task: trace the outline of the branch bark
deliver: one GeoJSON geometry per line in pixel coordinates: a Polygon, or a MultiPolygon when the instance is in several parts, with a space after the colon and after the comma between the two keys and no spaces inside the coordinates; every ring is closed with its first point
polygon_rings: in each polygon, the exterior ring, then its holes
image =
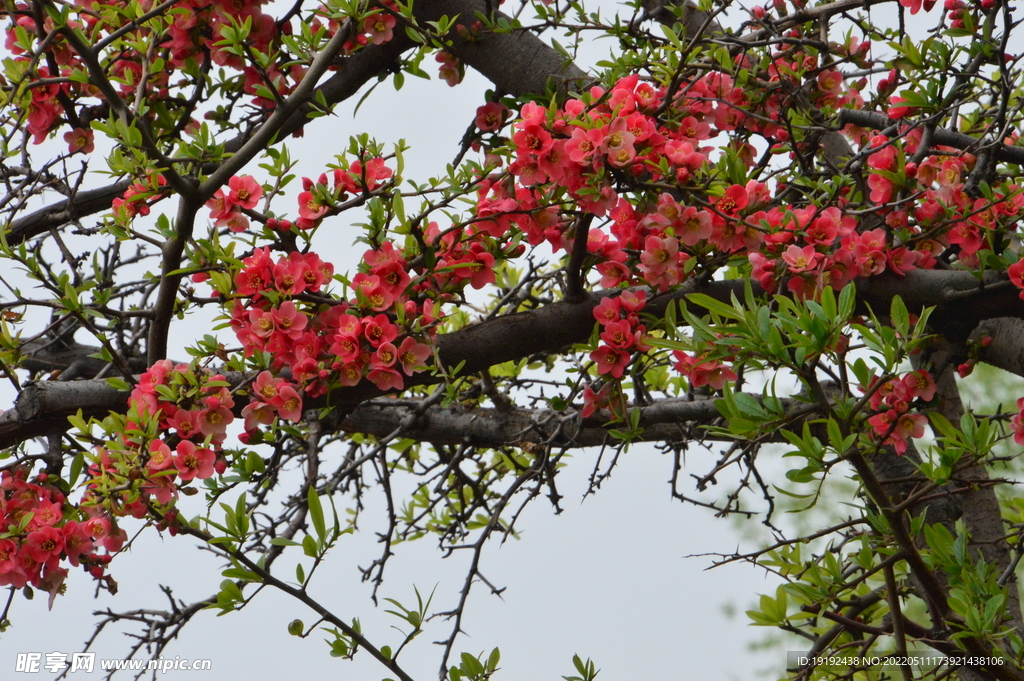
{"type": "MultiPolygon", "coordinates": [[[[462,365],[463,375],[476,373],[496,364],[541,354],[554,354],[589,338],[595,323],[592,310],[603,298],[620,294],[621,288],[589,293],[581,303],[558,302],[547,306],[479,323],[437,338],[439,357],[444,368],[462,365]]],[[[894,295],[900,295],[911,312],[918,313],[926,306],[938,307],[931,320],[943,335],[964,339],[996,309],[1001,314],[1013,313],[1024,320],[1024,304],[1013,289],[980,282],[970,272],[950,270],[917,270],[900,277],[889,273],[857,282],[860,309],[888,310],[894,295]]],[[[86,416],[103,416],[109,411],[125,408],[125,394],[109,388],[105,380],[72,382],[59,386],[52,382],[36,382],[26,386],[15,409],[0,416],[0,447],[7,447],[55,428],[66,429],[66,417],[81,408],[86,416]]],[[[691,280],[669,294],[652,295],[644,312],[658,318],[664,315],[669,303],[697,291],[727,302],[734,295],[742,297],[745,281],[717,281],[702,283],[691,280]]],[[[352,408],[382,392],[365,380],[358,385],[334,390],[326,402],[309,405],[352,408]]],[[[424,371],[406,381],[410,385],[433,383],[439,379],[424,371]]],[[[754,294],[764,294],[755,286],[754,294]]]]}
{"type": "MultiPolygon", "coordinates": [[[[1020,164],[1024,164],[1024,147],[1015,147],[1004,144],[1000,141],[986,140],[943,128],[934,128],[932,135],[932,143],[975,153],[984,148],[992,148],[996,160],[1020,164]]],[[[909,125],[910,121],[893,120],[883,113],[851,109],[844,109],[839,112],[838,119],[840,127],[849,124],[879,130],[894,126],[909,125]]]]}

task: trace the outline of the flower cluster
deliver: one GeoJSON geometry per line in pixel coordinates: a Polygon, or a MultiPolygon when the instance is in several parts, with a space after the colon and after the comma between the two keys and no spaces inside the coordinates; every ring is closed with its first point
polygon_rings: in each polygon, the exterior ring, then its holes
{"type": "Polygon", "coordinates": [[[69,570],[60,566],[65,561],[75,567],[81,566],[97,579],[105,580],[108,588],[116,588],[109,576],[105,576],[105,568],[114,553],[119,551],[127,537],[106,514],[94,508],[85,513],[71,507],[62,492],[48,481],[48,476],[43,472],[33,481],[28,480],[28,473],[24,468],[6,469],[0,473],[0,586],[20,588],[30,584],[51,594],[50,602],[62,589],[69,570]],[[101,555],[96,552],[100,545],[107,552],[101,555]]]}
{"type": "MultiPolygon", "coordinates": [[[[333,171],[333,184],[329,185],[327,174],[322,174],[315,183],[311,178],[302,178],[303,191],[298,195],[298,218],[293,224],[301,230],[307,230],[319,225],[323,218],[329,215],[350,195],[356,195],[376,191],[393,173],[382,158],[371,158],[364,161],[357,160],[351,163],[347,169],[339,168],[333,171]]],[[[276,223],[275,228],[286,230],[290,224],[276,223]]]]}
{"type": "Polygon", "coordinates": [[[122,196],[114,199],[112,203],[112,212],[115,220],[122,225],[126,225],[137,216],[147,216],[150,212],[150,206],[163,198],[167,180],[163,175],[153,173],[145,181],[137,180],[128,188],[122,196]]]}
{"type": "Polygon", "coordinates": [[[927,404],[935,397],[936,385],[930,373],[923,368],[906,374],[901,377],[893,377],[881,382],[876,378],[867,389],[870,394],[869,405],[876,413],[868,419],[868,424],[872,427],[875,438],[884,438],[883,444],[892,446],[900,455],[906,451],[908,438],[918,438],[924,435],[927,419],[923,414],[911,412],[912,403],[918,399],[927,404]]]}
{"type": "Polygon", "coordinates": [[[717,391],[723,389],[726,383],[737,380],[738,376],[723,360],[711,359],[705,354],[695,356],[684,351],[673,351],[673,356],[675,360],[674,367],[689,380],[691,387],[696,388],[709,386],[717,391]]]}
{"type": "MultiPolygon", "coordinates": [[[[200,369],[190,364],[176,364],[162,359],[148,369],[131,392],[126,420],[114,428],[111,440],[98,448],[89,469],[88,487],[80,506],[91,510],[89,522],[80,526],[93,539],[101,539],[110,552],[118,550],[125,534],[114,526],[112,518],[127,516],[142,518],[158,510],[159,528],[176,535],[179,526],[175,506],[179,495],[195,493],[190,483],[224,473],[228,464],[223,448],[230,426],[235,420],[235,398],[224,376],[200,369]]],[[[251,399],[241,410],[247,432],[239,438],[246,443],[259,427],[270,423],[278,417],[297,422],[301,417],[302,399],[299,386],[265,371],[259,374],[248,388],[251,399]]],[[[64,549],[74,566],[80,553],[90,550],[92,545],[66,539],[65,546],[84,547],[72,558],[69,548],[64,549]]]]}
{"type": "Polygon", "coordinates": [[[215,227],[220,228],[225,227],[234,232],[242,232],[249,228],[249,220],[241,211],[254,209],[262,195],[263,189],[257,180],[250,175],[230,177],[227,193],[223,188],[219,189],[206,204],[211,210],[211,219],[215,221],[215,227]]]}
{"type": "MultiPolygon", "coordinates": [[[[323,395],[334,381],[341,386],[354,385],[366,377],[382,390],[404,388],[404,376],[411,376],[431,356],[431,349],[410,333],[428,330],[436,320],[433,300],[408,300],[405,293],[410,286],[407,263],[391,242],[384,242],[380,249],[370,250],[363,256],[365,271],[357,273],[352,282],[354,299],[331,305],[329,298],[308,302],[297,298],[305,293],[316,294],[332,279],[333,267],[313,254],[293,253],[273,261],[268,248],[259,249],[242,263],[246,266],[235,277],[236,292],[239,296],[232,311],[231,324],[248,357],[261,351],[269,353],[274,371],[288,367],[302,394],[323,395]]],[[[266,419],[266,408],[257,409],[261,419],[266,419]]]]}
{"type": "Polygon", "coordinates": [[[153,502],[169,508],[177,498],[180,489],[194,480],[203,480],[226,470],[227,463],[222,451],[228,427],[234,420],[235,401],[223,375],[212,375],[189,364],[175,364],[168,360],[161,360],[145,371],[130,395],[127,420],[114,436],[114,440],[99,448],[90,471],[89,487],[82,504],[106,508],[114,516],[146,517],[153,502]]]}
{"type": "Polygon", "coordinates": [[[1016,405],[1019,413],[1013,417],[1011,421],[1011,428],[1013,432],[1014,441],[1016,444],[1024,446],[1024,397],[1017,400],[1016,405]]]}
{"type": "Polygon", "coordinates": [[[595,362],[599,375],[607,374],[616,379],[621,378],[634,351],[644,352],[650,349],[644,341],[646,334],[646,327],[640,323],[639,313],[646,306],[646,295],[644,291],[625,290],[619,296],[603,298],[594,309],[593,313],[602,330],[600,335],[601,343],[597,349],[590,354],[591,360],[595,362]]]}

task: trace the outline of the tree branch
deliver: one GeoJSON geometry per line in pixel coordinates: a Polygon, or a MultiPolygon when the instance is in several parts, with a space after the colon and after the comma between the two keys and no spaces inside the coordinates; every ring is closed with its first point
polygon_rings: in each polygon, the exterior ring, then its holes
{"type": "MultiPolygon", "coordinates": [[[[943,128],[934,128],[932,134],[932,144],[952,147],[962,150],[976,153],[983,148],[992,148],[996,160],[1020,164],[1024,164],[1024,147],[1010,146],[997,141],[987,140],[943,128]]],[[[841,127],[849,124],[879,130],[893,126],[908,125],[909,121],[893,120],[883,113],[851,109],[841,109],[838,115],[838,122],[841,127]]]]}
{"type": "MultiPolygon", "coordinates": [[[[474,374],[496,364],[541,354],[556,354],[576,343],[587,342],[595,323],[592,311],[602,298],[619,295],[623,289],[610,289],[588,294],[581,303],[558,302],[541,308],[500,317],[437,336],[440,364],[450,368],[462,364],[462,375],[474,374]]],[[[948,337],[965,338],[986,318],[1011,314],[1024,318],[1024,302],[1010,288],[986,285],[986,281],[996,282],[996,272],[981,282],[970,272],[957,270],[915,270],[901,277],[890,273],[857,281],[860,309],[888,310],[894,295],[900,295],[911,312],[917,313],[930,305],[938,308],[931,318],[938,331],[948,337]]],[[[108,411],[124,409],[126,396],[100,380],[68,383],[61,387],[49,381],[27,384],[14,410],[0,415],[0,447],[6,447],[56,429],[67,429],[66,417],[80,409],[88,416],[103,417],[108,411]]],[[[693,278],[671,293],[651,296],[643,313],[662,318],[670,302],[685,298],[689,293],[700,292],[728,303],[733,295],[742,296],[746,280],[698,282],[693,278]]],[[[355,406],[382,393],[370,382],[364,381],[356,386],[335,389],[326,401],[308,406],[355,406]]],[[[438,380],[432,373],[422,372],[406,380],[409,386],[433,383],[438,380]]],[[[700,314],[700,308],[691,304],[691,309],[700,314]]],[[[753,285],[756,296],[764,293],[753,285]]]]}

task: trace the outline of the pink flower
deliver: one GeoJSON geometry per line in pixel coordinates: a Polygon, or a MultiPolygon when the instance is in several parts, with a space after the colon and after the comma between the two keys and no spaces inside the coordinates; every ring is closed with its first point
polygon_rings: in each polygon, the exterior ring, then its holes
{"type": "Polygon", "coordinates": [[[223,406],[214,408],[208,408],[200,410],[198,414],[199,426],[200,431],[204,436],[215,435],[225,435],[227,426],[233,421],[234,417],[230,410],[223,406]]]}
{"type": "Polygon", "coordinates": [[[380,368],[371,370],[366,377],[377,386],[377,388],[383,391],[392,390],[401,390],[404,386],[404,381],[402,375],[396,370],[389,368],[380,368]]]}
{"type": "Polygon", "coordinates": [[[406,337],[398,348],[399,361],[401,362],[403,372],[408,376],[413,375],[417,369],[425,366],[426,359],[432,355],[431,349],[428,345],[418,342],[414,337],[406,337]]]}
{"type": "Polygon", "coordinates": [[[644,249],[640,256],[641,268],[646,275],[658,275],[675,262],[678,255],[678,242],[674,237],[659,238],[655,236],[650,236],[645,240],[644,249]]]}
{"type": "Polygon", "coordinates": [[[300,219],[314,222],[324,216],[328,211],[330,207],[321,201],[313,191],[302,191],[298,196],[299,212],[300,219]]]}
{"type": "Polygon", "coordinates": [[[189,439],[199,432],[198,419],[198,412],[194,410],[179,409],[172,418],[167,421],[167,430],[174,429],[179,438],[184,439],[189,439]]]}
{"type": "Polygon", "coordinates": [[[308,318],[302,311],[298,310],[293,301],[285,301],[280,307],[272,311],[275,326],[278,331],[286,335],[293,340],[297,339],[302,335],[302,331],[306,328],[308,322],[308,318]]]}
{"type": "Polygon", "coordinates": [[[790,272],[797,274],[815,270],[824,259],[824,255],[816,252],[814,246],[806,246],[802,248],[796,245],[791,245],[782,255],[782,260],[786,262],[790,272]]]}
{"type": "Polygon", "coordinates": [[[549,151],[553,143],[552,137],[545,129],[538,125],[529,125],[513,134],[513,141],[518,149],[536,155],[540,155],[549,151]]]}
{"type": "Polygon", "coordinates": [[[819,73],[817,79],[818,87],[822,93],[829,94],[842,94],[843,76],[841,72],[834,70],[824,70],[819,73]]]}
{"type": "Polygon", "coordinates": [[[601,142],[602,136],[600,130],[594,129],[587,129],[577,126],[573,128],[571,138],[566,142],[565,150],[570,160],[580,165],[588,164],[601,142]]]}
{"type": "Polygon", "coordinates": [[[340,385],[345,386],[352,386],[356,385],[362,380],[363,374],[362,367],[354,362],[346,363],[340,365],[336,363],[335,366],[337,373],[337,377],[340,385]]]}
{"type": "Polygon", "coordinates": [[[195,478],[204,479],[211,477],[214,473],[214,464],[216,456],[211,449],[198,447],[190,441],[183,441],[177,445],[174,463],[180,479],[187,482],[195,478]]]}
{"type": "Polygon", "coordinates": [[[868,176],[868,185],[870,189],[870,199],[873,203],[880,204],[888,203],[892,198],[894,188],[893,183],[879,174],[874,173],[868,176]]]}
{"type": "Polygon", "coordinates": [[[94,131],[81,128],[76,128],[73,130],[65,133],[63,137],[68,144],[70,153],[74,153],[80,150],[84,153],[88,154],[94,152],[94,131]]]}
{"type": "Polygon", "coordinates": [[[610,347],[620,349],[628,349],[634,345],[635,337],[631,326],[627,320],[612,321],[606,325],[600,336],[601,340],[610,347]]]}
{"type": "MultiPolygon", "coordinates": [[[[1024,420],[1020,414],[1014,416],[1011,422],[1011,427],[1014,434],[1014,442],[1018,445],[1024,446],[1024,420]]],[[[0,574],[2,574],[2,567],[0,567],[0,574]]]]}
{"type": "Polygon", "coordinates": [[[898,418],[898,413],[894,410],[886,410],[875,415],[869,418],[868,422],[873,428],[875,432],[878,436],[882,436],[888,434],[894,423],[898,418]]]}
{"type": "Polygon", "coordinates": [[[716,360],[700,362],[692,369],[689,375],[691,383],[693,387],[699,387],[703,385],[708,385],[714,389],[719,390],[723,388],[726,382],[737,380],[738,376],[732,369],[716,360]]]}
{"type": "Polygon", "coordinates": [[[745,187],[738,185],[732,185],[726,191],[724,195],[716,203],[716,207],[718,211],[727,215],[734,215],[747,206],[749,202],[748,192],[745,187]]]}
{"type": "Polygon", "coordinates": [[[900,5],[911,10],[910,11],[911,15],[917,14],[923,6],[926,12],[930,11],[933,7],[936,0],[910,0],[900,0],[900,5]]]}
{"type": "Polygon", "coordinates": [[[1007,273],[1011,282],[1017,287],[1022,289],[1020,296],[1024,300],[1024,259],[1008,267],[1007,273]]]}
{"type": "Polygon", "coordinates": [[[258,201],[262,194],[262,188],[253,176],[249,175],[243,176],[234,176],[228,180],[229,192],[226,197],[227,204],[246,209],[253,209],[257,205],[258,201]]]}
{"type": "Polygon", "coordinates": [[[383,343],[392,341],[398,336],[398,327],[391,323],[387,316],[383,314],[379,314],[371,318],[365,318],[362,320],[363,330],[363,335],[370,344],[377,347],[383,343]]]}
{"type": "Polygon", "coordinates": [[[79,559],[82,554],[87,554],[93,551],[94,547],[93,543],[88,535],[84,526],[75,521],[68,521],[62,529],[65,543],[65,552],[71,565],[77,567],[79,564],[79,559]]]}
{"type": "Polygon", "coordinates": [[[383,11],[368,17],[364,21],[363,28],[364,32],[370,34],[372,43],[378,46],[393,39],[393,29],[396,24],[396,18],[389,13],[383,11]]]}
{"type": "Polygon", "coordinates": [[[618,299],[621,303],[622,307],[629,313],[637,313],[645,307],[646,303],[646,292],[642,290],[633,290],[627,289],[622,292],[618,299]]]}
{"type": "Polygon", "coordinates": [[[343,362],[354,362],[359,358],[362,348],[360,338],[347,334],[336,334],[330,347],[330,352],[336,356],[343,362]]]}
{"type": "Polygon", "coordinates": [[[480,131],[485,132],[498,130],[502,125],[508,114],[508,109],[503,104],[496,102],[489,102],[478,108],[476,112],[475,124],[480,131]]]}
{"type": "Polygon", "coordinates": [[[49,559],[58,557],[64,549],[65,541],[62,532],[54,527],[47,526],[30,533],[26,538],[22,549],[35,561],[39,563],[44,563],[49,559]]]}
{"type": "Polygon", "coordinates": [[[590,359],[596,363],[599,375],[609,374],[615,379],[621,378],[630,360],[630,354],[623,350],[602,345],[596,350],[590,353],[590,359]]]}
{"type": "Polygon", "coordinates": [[[295,422],[301,420],[302,414],[302,398],[292,386],[288,385],[283,385],[280,389],[278,395],[272,403],[277,409],[279,416],[288,420],[295,422]]]}
{"type": "Polygon", "coordinates": [[[0,539],[0,584],[2,584],[3,576],[16,569],[18,562],[17,558],[18,550],[17,544],[12,539],[0,539]]]}
{"type": "Polygon", "coordinates": [[[62,503],[58,502],[51,502],[39,501],[32,510],[33,516],[29,526],[30,529],[35,529],[46,526],[55,526],[63,517],[62,503]]]}
{"type": "Polygon", "coordinates": [[[902,382],[906,386],[908,399],[913,399],[919,397],[926,402],[930,401],[934,398],[936,390],[936,385],[934,380],[929,372],[923,369],[920,369],[907,374],[903,377],[902,382]]]}
{"type": "MultiPolygon", "coordinates": [[[[917,112],[918,107],[911,106],[904,104],[907,100],[902,97],[894,95],[890,99],[890,106],[888,112],[889,119],[900,119],[917,112]]],[[[920,6],[920,0],[909,0],[910,2],[920,6]]],[[[901,4],[905,4],[908,0],[901,0],[901,4]]],[[[912,15],[916,10],[912,9],[912,15]]]]}
{"type": "Polygon", "coordinates": [[[370,364],[371,368],[389,368],[393,366],[398,358],[398,352],[396,347],[390,342],[386,342],[381,344],[374,353],[370,356],[370,364]]]}
{"type": "Polygon", "coordinates": [[[162,440],[155,440],[150,443],[150,456],[147,464],[147,468],[150,472],[154,472],[166,469],[172,464],[172,456],[169,446],[162,440]]]}
{"type": "Polygon", "coordinates": [[[593,310],[593,314],[595,318],[600,324],[605,325],[611,322],[620,320],[621,315],[622,301],[618,298],[604,297],[593,310]]]}
{"type": "Polygon", "coordinates": [[[464,74],[463,68],[457,58],[445,51],[441,51],[435,56],[435,60],[440,64],[439,75],[450,87],[454,87],[460,83],[464,74]]]}
{"type": "Polygon", "coordinates": [[[258,396],[263,401],[268,402],[273,399],[278,395],[280,385],[283,383],[283,379],[274,378],[272,374],[268,371],[263,371],[257,377],[253,384],[252,390],[254,395],[258,396]]]}
{"type": "Polygon", "coordinates": [[[698,242],[710,238],[713,232],[712,217],[708,211],[689,206],[682,211],[678,221],[673,227],[676,235],[682,243],[688,246],[695,246],[698,242]]]}

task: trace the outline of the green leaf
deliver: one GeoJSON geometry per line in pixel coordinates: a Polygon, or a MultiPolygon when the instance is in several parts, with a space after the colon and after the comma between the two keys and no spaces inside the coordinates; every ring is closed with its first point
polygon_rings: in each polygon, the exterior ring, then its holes
{"type": "Polygon", "coordinates": [[[894,327],[901,336],[906,337],[909,330],[909,314],[907,308],[900,296],[895,296],[891,302],[890,316],[894,327]]]}
{"type": "Polygon", "coordinates": [[[309,515],[315,531],[316,535],[320,542],[324,542],[326,538],[326,528],[324,514],[321,502],[314,485],[310,485],[307,497],[309,515]]]}
{"type": "Polygon", "coordinates": [[[687,297],[688,302],[698,305],[710,311],[723,317],[739,320],[742,320],[742,314],[734,308],[719,301],[705,294],[699,293],[690,293],[687,297]]]}
{"type": "Polygon", "coordinates": [[[270,544],[273,545],[286,547],[293,546],[302,546],[299,542],[285,538],[281,537],[276,537],[270,540],[270,544]]]}

